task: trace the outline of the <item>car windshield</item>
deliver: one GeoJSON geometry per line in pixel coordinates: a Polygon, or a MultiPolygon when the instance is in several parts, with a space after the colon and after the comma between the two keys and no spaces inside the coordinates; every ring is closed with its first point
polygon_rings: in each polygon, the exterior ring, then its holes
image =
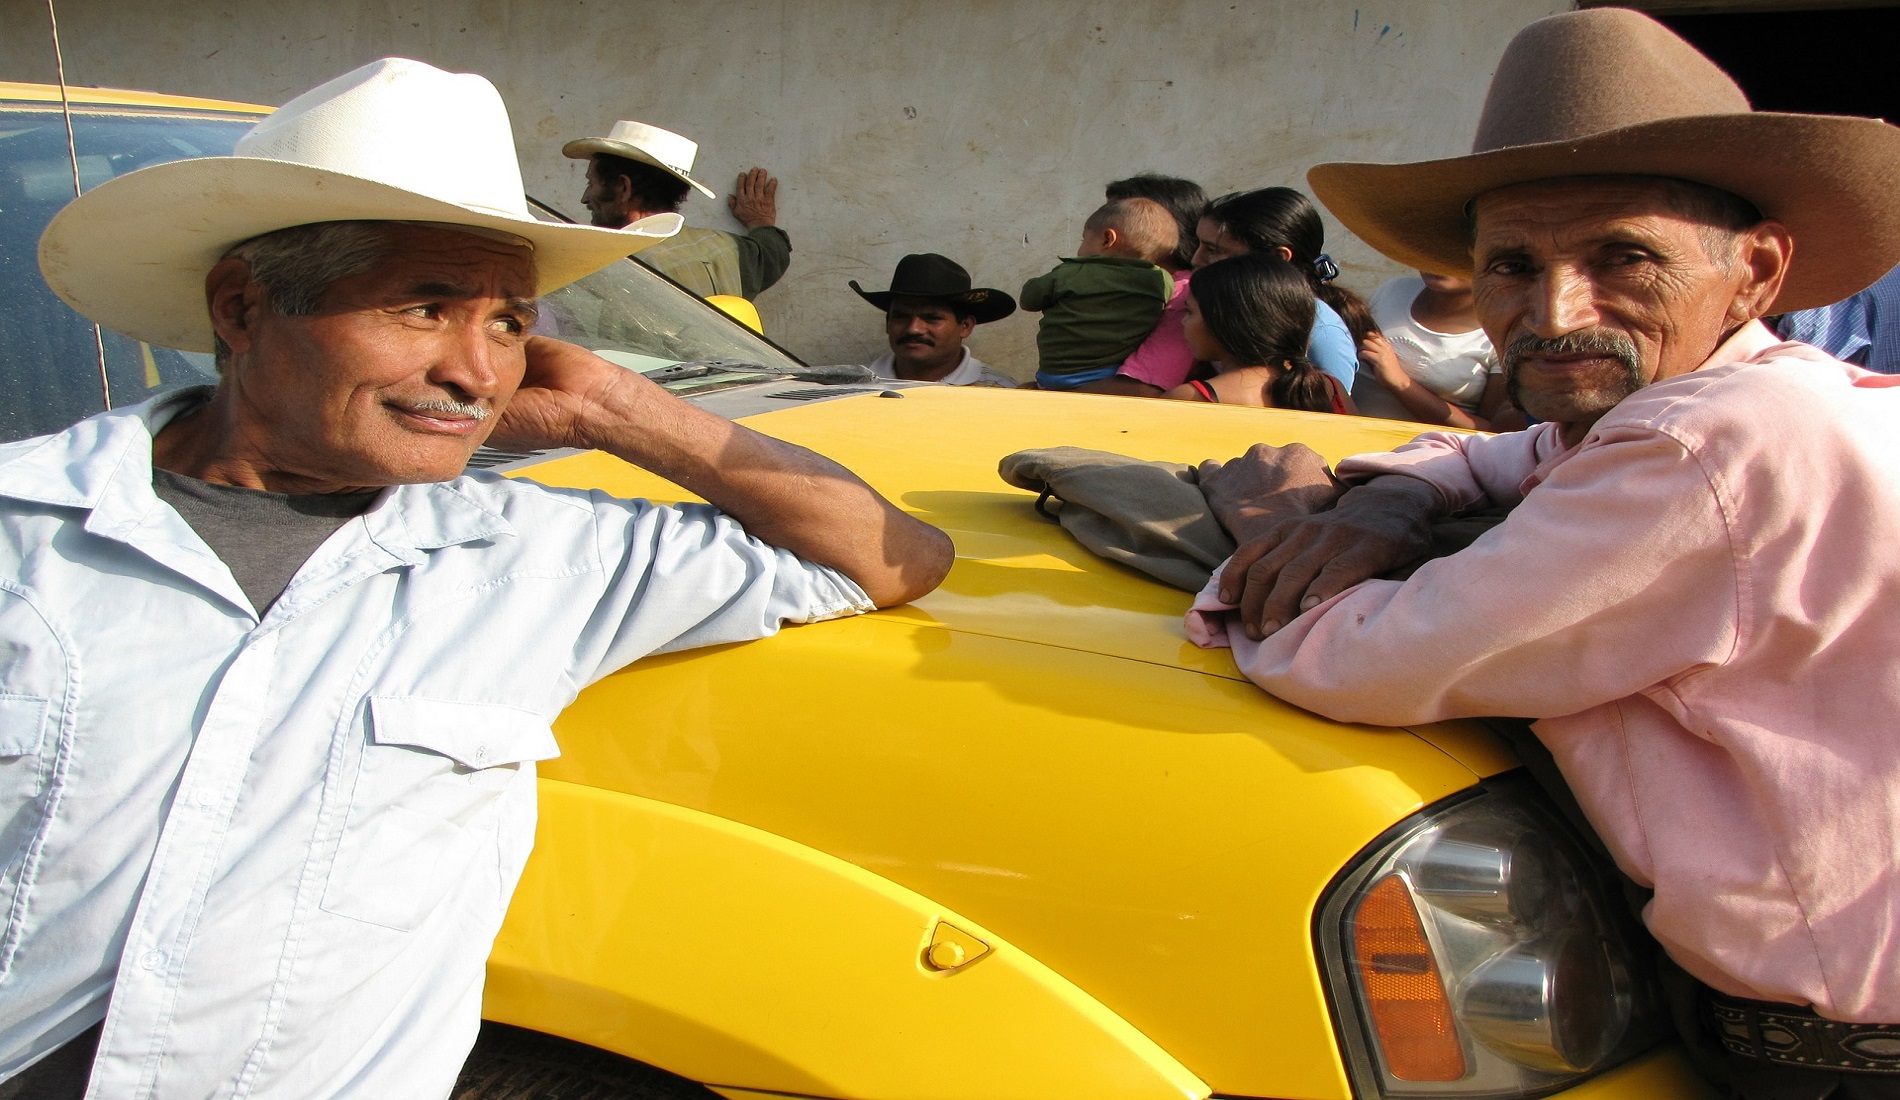
{"type": "MultiPolygon", "coordinates": [[[[157,347],[94,326],[57,298],[38,273],[37,244],[44,227],[74,195],[74,160],[68,156],[65,123],[58,103],[0,102],[0,302],[0,377],[7,399],[0,403],[0,442],[53,432],[107,407],[136,403],[161,388],[215,381],[212,356],[157,347]]],[[[722,313],[639,264],[624,260],[544,298],[536,330],[590,348],[623,366],[651,375],[675,392],[689,394],[741,384],[798,369],[796,360],[722,313]]],[[[190,157],[228,154],[256,117],[233,112],[74,106],[73,129],[80,186],[85,189],[147,165],[190,157]]],[[[535,213],[544,220],[563,220],[538,204],[535,213]]]]}
{"type": "MultiPolygon", "coordinates": [[[[653,376],[676,393],[689,394],[740,384],[801,369],[802,364],[733,319],[643,265],[630,261],[621,261],[541,299],[542,313],[533,330],[589,348],[618,364],[653,376]]],[[[531,202],[531,210],[544,221],[567,221],[539,202],[531,202]]]]}

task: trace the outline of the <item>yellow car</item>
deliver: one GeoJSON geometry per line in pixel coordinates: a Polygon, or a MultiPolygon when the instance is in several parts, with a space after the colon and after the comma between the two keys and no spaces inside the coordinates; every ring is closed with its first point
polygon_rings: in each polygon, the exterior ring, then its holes
{"type": "MultiPolygon", "coordinates": [[[[1305,442],[1330,458],[1400,443],[1412,430],[1392,422],[1163,402],[874,382],[853,368],[811,368],[644,268],[624,262],[550,298],[545,330],[592,348],[706,407],[836,458],[955,540],[960,559],[943,588],[911,606],[787,631],[770,640],[645,660],[589,688],[555,726],[564,754],[542,767],[539,841],[490,962],[485,1026],[458,1097],[1185,1098],[1704,1098],[1659,1021],[1645,951],[1599,852],[1523,774],[1505,736],[1480,722],[1392,730],[1336,724],[1278,702],[1243,680],[1226,652],[1195,649],[1180,629],[1187,596],[1093,557],[995,474],[999,457],[1026,448],[1073,444],[1177,462],[1235,455],[1254,442],[1305,442]]],[[[0,436],[14,439],[209,373],[205,360],[92,331],[39,284],[32,246],[47,218],[81,186],[166,158],[222,152],[264,108],[90,89],[73,102],[75,157],[69,156],[57,89],[0,83],[0,375],[10,383],[0,436]]],[[[553,484],[680,500],[677,488],[601,454],[481,452],[476,463],[553,484]]]]}

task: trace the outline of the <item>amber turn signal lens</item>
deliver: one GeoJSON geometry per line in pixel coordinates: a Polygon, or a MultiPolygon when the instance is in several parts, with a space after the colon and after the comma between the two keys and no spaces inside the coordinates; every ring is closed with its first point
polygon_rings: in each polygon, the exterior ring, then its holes
{"type": "Polygon", "coordinates": [[[1401,1080],[1423,1082],[1450,1082],[1465,1076],[1466,1061],[1439,970],[1405,882],[1396,874],[1386,876],[1366,893],[1353,919],[1353,941],[1357,968],[1388,1073],[1401,1080]]]}

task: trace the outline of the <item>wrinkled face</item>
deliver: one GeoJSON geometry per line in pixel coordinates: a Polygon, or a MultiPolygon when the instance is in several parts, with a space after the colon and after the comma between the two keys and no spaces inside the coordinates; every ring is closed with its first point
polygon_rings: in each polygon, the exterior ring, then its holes
{"type": "Polygon", "coordinates": [[[1186,341],[1195,359],[1204,362],[1225,361],[1231,357],[1215,340],[1207,328],[1198,303],[1191,292],[1187,295],[1183,330],[1186,341]]]}
{"type": "Polygon", "coordinates": [[[535,317],[533,253],[520,246],[447,230],[400,225],[395,230],[394,253],[365,273],[336,281],[323,294],[316,315],[283,317],[260,305],[246,308],[243,328],[222,335],[233,350],[222,383],[235,391],[239,433],[268,467],[323,487],[367,487],[452,479],[461,473],[475,447],[486,438],[524,375],[526,334],[535,317]]]}
{"type": "Polygon", "coordinates": [[[590,158],[586,172],[586,185],[580,202],[588,209],[593,226],[608,228],[624,228],[632,219],[631,201],[627,181],[621,176],[612,176],[610,182],[604,182],[600,174],[598,158],[590,158]]]}
{"type": "Polygon", "coordinates": [[[1252,251],[1245,244],[1224,231],[1218,223],[1211,219],[1203,217],[1197,225],[1197,247],[1192,259],[1192,267],[1197,270],[1220,260],[1252,251]]]}
{"type": "Polygon", "coordinates": [[[963,343],[975,329],[975,318],[959,318],[949,304],[941,299],[894,297],[886,315],[886,330],[896,369],[905,377],[918,377],[949,372],[960,361],[963,343]]]}
{"type": "Polygon", "coordinates": [[[1586,426],[1641,386],[1697,369],[1736,326],[1755,317],[1766,304],[1751,288],[1760,273],[1731,256],[1711,257],[1702,227],[1673,208],[1664,184],[1621,179],[1559,180],[1514,186],[1478,196],[1474,212],[1474,300],[1481,324],[1500,353],[1508,387],[1519,408],[1539,419],[1586,426]]]}

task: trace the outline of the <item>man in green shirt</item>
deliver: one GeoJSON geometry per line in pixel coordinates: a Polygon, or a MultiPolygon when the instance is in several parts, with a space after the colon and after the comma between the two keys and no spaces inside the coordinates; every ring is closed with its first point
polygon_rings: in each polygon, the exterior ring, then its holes
{"type": "MultiPolygon", "coordinates": [[[[742,234],[691,226],[641,253],[638,259],[703,297],[734,295],[750,299],[779,280],[789,266],[791,247],[787,234],[776,225],[776,180],[760,167],[740,174],[727,206],[747,231],[742,234]]],[[[596,226],[617,229],[652,214],[677,212],[694,188],[711,199],[717,195],[690,175],[698,144],[680,135],[641,122],[617,121],[606,137],[584,137],[568,142],[562,150],[568,158],[588,161],[587,186],[581,198],[596,226]]]]}

